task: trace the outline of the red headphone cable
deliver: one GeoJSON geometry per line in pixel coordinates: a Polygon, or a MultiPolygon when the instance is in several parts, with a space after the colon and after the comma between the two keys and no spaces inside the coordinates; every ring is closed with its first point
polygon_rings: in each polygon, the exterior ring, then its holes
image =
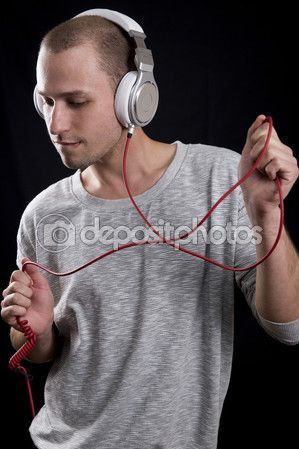
{"type": "Polygon", "coordinates": [[[162,242],[174,247],[195,257],[200,258],[224,269],[232,271],[246,271],[255,267],[261,263],[271,255],[278,243],[283,229],[284,217],[284,206],[280,181],[277,176],[274,180],[277,185],[279,194],[280,204],[280,220],[278,232],[276,239],[272,247],[267,254],[262,257],[259,261],[246,267],[240,268],[225,265],[187,249],[181,248],[173,242],[184,239],[190,235],[202,224],[203,224],[212,213],[225,198],[239,186],[247,180],[257,167],[257,166],[263,158],[268,148],[272,132],[273,124],[272,119],[269,115],[262,123],[268,122],[269,125],[267,137],[262,151],[253,165],[250,169],[242,178],[220,197],[197,225],[197,226],[187,233],[174,239],[166,239],[160,235],[158,231],[154,228],[139,208],[134,199],[130,191],[126,173],[126,162],[129,145],[126,145],[123,160],[123,173],[125,186],[132,203],[139,214],[144,221],[149,227],[162,241],[162,242]]]}

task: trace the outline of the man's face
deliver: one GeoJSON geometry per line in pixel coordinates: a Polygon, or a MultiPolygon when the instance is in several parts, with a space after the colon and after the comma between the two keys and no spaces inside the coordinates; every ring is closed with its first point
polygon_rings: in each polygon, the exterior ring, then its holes
{"type": "Polygon", "coordinates": [[[43,111],[49,135],[62,159],[63,163],[69,168],[82,169],[98,161],[113,148],[117,145],[121,137],[123,129],[115,116],[114,105],[114,94],[107,74],[99,69],[96,51],[89,45],[82,45],[57,53],[53,53],[43,47],[40,53],[37,65],[37,87],[44,99],[43,111]]]}

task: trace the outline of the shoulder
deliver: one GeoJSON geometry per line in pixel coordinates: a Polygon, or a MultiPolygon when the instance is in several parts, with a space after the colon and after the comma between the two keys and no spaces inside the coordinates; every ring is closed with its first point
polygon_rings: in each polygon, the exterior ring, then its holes
{"type": "Polygon", "coordinates": [[[189,153],[194,162],[197,161],[201,163],[213,164],[214,163],[225,163],[225,164],[229,163],[238,164],[241,156],[240,154],[233,150],[223,147],[216,146],[198,143],[196,144],[188,144],[189,149],[189,153]]]}
{"type": "Polygon", "coordinates": [[[191,174],[197,175],[199,174],[204,175],[204,178],[211,180],[218,178],[229,183],[238,181],[238,168],[241,155],[235,151],[227,148],[198,143],[194,144],[190,144],[186,145],[186,162],[185,166],[187,171],[186,175],[191,174]]]}
{"type": "Polygon", "coordinates": [[[25,222],[28,220],[35,222],[40,217],[53,212],[57,213],[61,210],[65,208],[67,198],[70,199],[71,187],[71,180],[74,175],[71,175],[60,180],[52,184],[43,190],[30,201],[25,208],[22,215],[21,221],[25,222]]]}

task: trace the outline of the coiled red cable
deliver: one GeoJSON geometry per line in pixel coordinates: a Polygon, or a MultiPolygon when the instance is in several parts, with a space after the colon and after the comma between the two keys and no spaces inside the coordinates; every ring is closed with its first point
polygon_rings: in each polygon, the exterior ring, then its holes
{"type": "MultiPolygon", "coordinates": [[[[280,220],[279,227],[276,239],[272,247],[265,256],[255,263],[246,267],[240,268],[225,265],[187,249],[181,247],[174,242],[181,240],[192,234],[200,225],[204,223],[220,203],[234,190],[244,182],[253,172],[264,156],[268,149],[273,127],[272,119],[269,115],[264,121],[269,123],[268,134],[262,151],[250,170],[234,185],[220,197],[197,225],[197,226],[187,233],[174,239],[167,239],[160,235],[158,231],[154,228],[139,208],[131,194],[127,178],[126,169],[126,160],[132,133],[128,132],[126,144],[123,159],[123,176],[126,189],[132,203],[135,208],[141,217],[153,232],[160,238],[151,242],[145,241],[125,244],[115,249],[109,251],[95,258],[83,265],[71,271],[61,273],[55,272],[35,262],[25,262],[21,269],[25,272],[25,267],[30,264],[35,265],[51,274],[58,276],[65,276],[73,274],[115,252],[127,248],[139,245],[148,244],[164,243],[193,256],[204,260],[224,269],[232,271],[247,271],[257,266],[270,256],[276,247],[282,234],[284,218],[284,206],[280,179],[276,176],[274,181],[277,185],[278,189],[280,204],[280,220]]],[[[9,369],[18,370],[26,376],[27,380],[27,386],[30,400],[31,410],[34,418],[35,412],[29,377],[26,370],[20,363],[36,345],[36,337],[27,320],[22,320],[18,317],[16,317],[18,323],[27,340],[23,346],[12,356],[9,362],[9,369]]]]}
{"type": "Polygon", "coordinates": [[[30,405],[33,417],[35,416],[35,408],[31,388],[30,382],[30,378],[27,371],[25,367],[21,366],[20,363],[35,346],[37,337],[32,329],[29,324],[27,320],[21,320],[17,316],[17,321],[21,328],[27,340],[25,344],[10,358],[9,363],[9,368],[13,370],[19,370],[26,378],[27,389],[29,395],[30,405]]]}

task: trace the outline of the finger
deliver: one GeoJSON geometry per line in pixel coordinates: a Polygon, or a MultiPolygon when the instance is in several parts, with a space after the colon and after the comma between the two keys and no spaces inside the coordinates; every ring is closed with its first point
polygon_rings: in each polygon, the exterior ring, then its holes
{"type": "Polygon", "coordinates": [[[29,298],[31,298],[33,294],[33,292],[31,288],[25,285],[21,282],[17,281],[13,281],[2,293],[3,297],[6,297],[8,294],[16,292],[20,293],[25,296],[29,298]]]}
{"type": "MultiPolygon", "coordinates": [[[[292,164],[294,159],[294,158],[287,155],[276,149],[272,148],[271,147],[271,152],[270,150],[266,152],[261,161],[258,162],[257,167],[257,168],[260,172],[265,174],[265,168],[271,161],[275,160],[283,164],[291,162],[292,164]]],[[[260,155],[261,151],[261,147],[257,144],[252,150],[250,153],[250,156],[252,160],[252,163],[256,163],[257,160],[260,155]]]]}
{"type": "MultiPolygon", "coordinates": [[[[249,139],[252,146],[259,140],[262,139],[265,143],[268,135],[269,129],[269,123],[267,122],[262,124],[259,127],[254,130],[249,139]]],[[[274,127],[272,127],[271,137],[271,141],[276,140],[280,142],[280,140],[276,131],[274,127]]]]}
{"type": "Polygon", "coordinates": [[[24,269],[23,271],[23,267],[26,261],[27,262],[31,262],[31,260],[27,257],[23,257],[22,259],[21,257],[22,270],[30,280],[32,286],[33,285],[33,281],[28,271],[28,267],[30,266],[30,267],[33,265],[27,264],[24,269]]]}
{"type": "Polygon", "coordinates": [[[10,317],[9,321],[5,321],[8,323],[11,328],[17,329],[16,330],[23,333],[23,330],[18,323],[16,318],[15,316],[11,318],[10,317]]]}
{"type": "MultiPolygon", "coordinates": [[[[259,169],[263,169],[271,160],[275,159],[287,162],[293,162],[294,158],[292,155],[282,150],[278,144],[274,143],[268,150],[264,155],[261,161],[258,163],[257,168],[259,169]]],[[[257,142],[250,152],[250,156],[253,162],[257,160],[261,153],[263,149],[263,144],[260,143],[262,142],[257,142]]]]}
{"type": "Polygon", "coordinates": [[[13,306],[9,306],[1,310],[1,317],[9,324],[10,324],[13,318],[17,316],[23,316],[27,313],[27,309],[21,306],[17,305],[11,305],[13,306]]]}
{"type": "Polygon", "coordinates": [[[26,308],[27,310],[31,305],[31,300],[28,298],[18,293],[15,293],[7,295],[5,299],[1,301],[1,306],[2,308],[7,307],[13,305],[19,305],[26,308]]]}
{"type": "Polygon", "coordinates": [[[277,177],[276,176],[289,182],[293,181],[294,180],[298,177],[298,167],[292,162],[287,162],[275,159],[272,159],[267,165],[264,169],[265,172],[269,178],[273,180],[277,177]]]}
{"type": "Polygon", "coordinates": [[[26,273],[20,270],[16,270],[14,271],[13,271],[10,277],[10,283],[12,283],[14,281],[18,281],[28,286],[32,285],[32,282],[30,276],[26,273]]]}
{"type": "Polygon", "coordinates": [[[253,133],[256,132],[254,131],[260,127],[258,126],[261,126],[266,117],[266,116],[262,114],[258,116],[257,116],[255,120],[249,128],[247,134],[247,141],[249,142],[253,133]]]}
{"type": "MultiPolygon", "coordinates": [[[[29,277],[31,280],[33,286],[34,284],[36,288],[45,289],[49,287],[48,285],[48,281],[40,271],[40,269],[36,266],[34,261],[34,263],[28,264],[24,267],[25,272],[29,277]]],[[[24,262],[28,261],[32,262],[29,258],[23,258],[24,262]]]]}

